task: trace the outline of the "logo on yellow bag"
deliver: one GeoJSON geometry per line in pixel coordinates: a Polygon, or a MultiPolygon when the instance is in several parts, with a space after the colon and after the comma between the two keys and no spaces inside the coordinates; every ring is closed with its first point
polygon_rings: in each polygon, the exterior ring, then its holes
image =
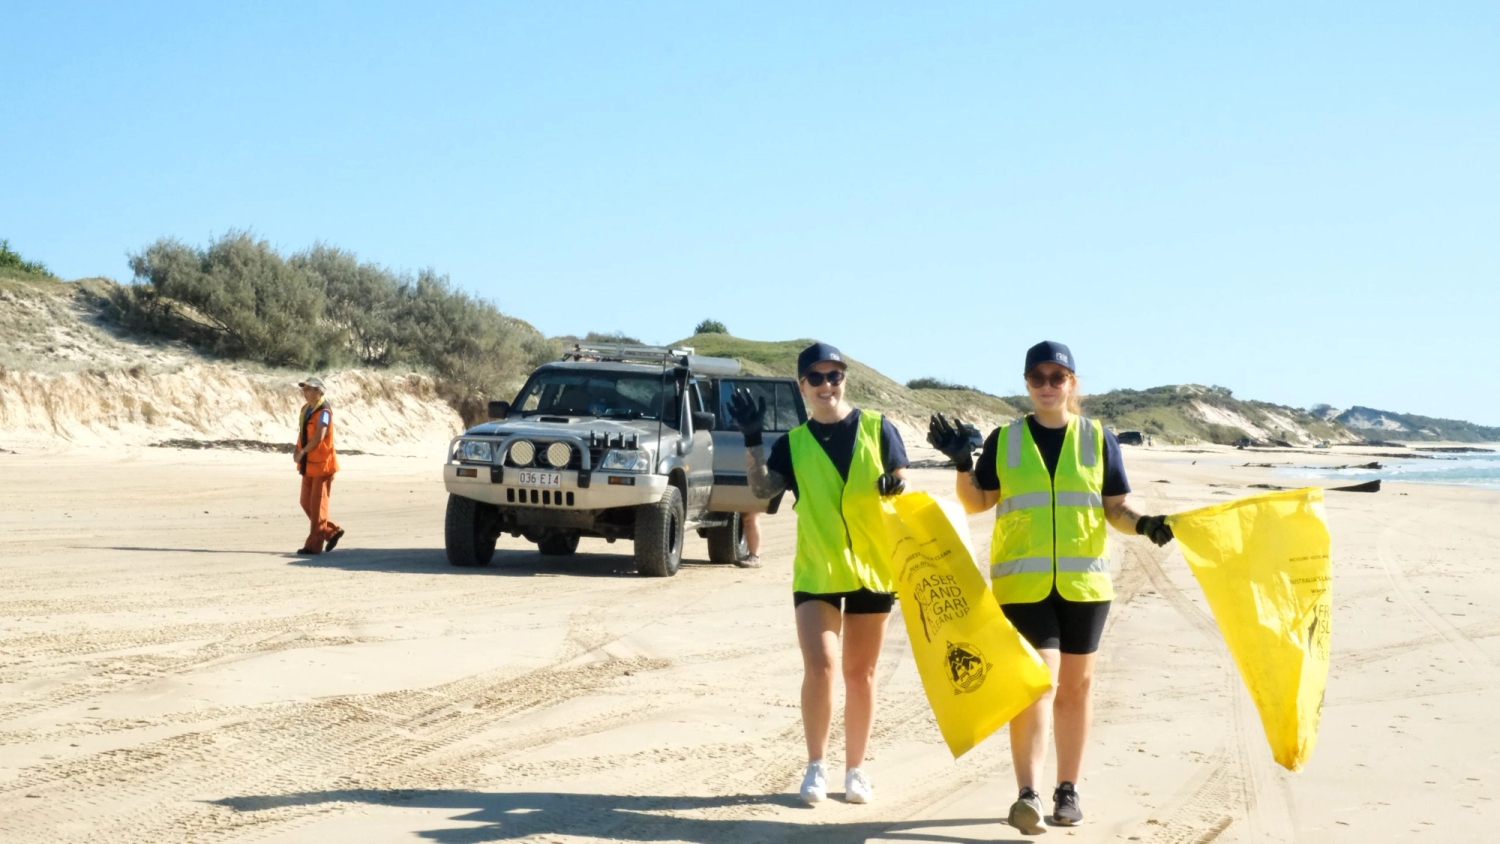
{"type": "MultiPolygon", "coordinates": [[[[967,616],[971,608],[967,598],[952,574],[935,572],[916,581],[915,596],[918,602],[924,633],[928,641],[932,641],[944,625],[967,616]]],[[[932,563],[924,561],[930,568],[932,563]]]]}
{"type": "Polygon", "coordinates": [[[955,690],[955,694],[971,693],[978,690],[983,684],[991,666],[977,647],[965,642],[947,642],[946,650],[947,668],[947,675],[955,690]]]}

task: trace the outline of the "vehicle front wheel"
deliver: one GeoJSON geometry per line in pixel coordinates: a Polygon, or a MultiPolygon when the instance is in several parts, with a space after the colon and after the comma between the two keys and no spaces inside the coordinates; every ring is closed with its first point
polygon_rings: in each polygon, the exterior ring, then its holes
{"type": "Polygon", "coordinates": [[[450,494],[445,517],[445,547],[447,558],[451,565],[462,567],[486,566],[491,563],[500,529],[499,511],[496,506],[460,496],[450,494]]]}
{"type": "Polygon", "coordinates": [[[684,532],[685,511],[681,491],[674,486],[668,486],[661,499],[653,504],[640,505],[636,509],[634,544],[634,554],[638,573],[644,576],[663,577],[675,575],[680,566],[684,532]]]}
{"type": "Polygon", "coordinates": [[[729,524],[719,527],[709,528],[705,531],[708,547],[710,561],[719,564],[734,564],[745,558],[748,553],[748,547],[743,528],[743,517],[739,512],[728,514],[714,514],[728,516],[729,524]]]}
{"type": "Polygon", "coordinates": [[[537,542],[539,552],[543,555],[550,556],[568,556],[575,553],[579,543],[580,535],[575,531],[549,530],[541,535],[537,542]]]}

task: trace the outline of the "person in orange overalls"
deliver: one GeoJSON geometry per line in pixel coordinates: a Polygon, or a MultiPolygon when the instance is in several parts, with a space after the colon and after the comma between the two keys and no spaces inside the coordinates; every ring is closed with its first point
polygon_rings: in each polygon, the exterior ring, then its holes
{"type": "Polygon", "coordinates": [[[299,414],[300,424],[294,460],[302,477],[301,504],[311,523],[309,536],[296,554],[314,555],[333,550],[346,532],[328,518],[332,482],[338,469],[331,407],[324,395],[324,384],[320,378],[310,377],[298,384],[306,402],[299,414]]]}

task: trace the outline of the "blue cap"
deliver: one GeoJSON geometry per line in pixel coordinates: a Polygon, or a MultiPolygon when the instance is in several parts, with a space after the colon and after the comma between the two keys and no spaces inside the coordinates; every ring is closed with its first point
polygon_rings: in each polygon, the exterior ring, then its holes
{"type": "Polygon", "coordinates": [[[1077,369],[1073,355],[1066,345],[1052,341],[1044,341],[1033,346],[1027,351],[1024,372],[1028,372],[1041,363],[1056,363],[1076,373],[1077,369]]]}
{"type": "Polygon", "coordinates": [[[799,353],[797,364],[797,378],[803,377],[811,367],[819,363],[829,361],[835,362],[847,368],[847,364],[839,350],[830,344],[820,342],[816,342],[799,353]]]}

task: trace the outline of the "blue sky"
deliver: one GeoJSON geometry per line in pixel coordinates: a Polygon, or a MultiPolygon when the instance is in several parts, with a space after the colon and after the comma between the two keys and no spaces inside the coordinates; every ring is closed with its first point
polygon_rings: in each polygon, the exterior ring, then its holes
{"type": "Polygon", "coordinates": [[[1003,394],[1018,392],[1024,349],[1041,338],[1071,344],[1088,390],[1193,382],[1230,386],[1238,396],[1298,405],[1357,404],[1500,425],[1500,155],[1500,5],[1116,3],[832,4],[72,4],[8,3],[0,41],[0,236],[65,277],[130,277],[125,255],[164,235],[200,244],[232,228],[248,228],[290,252],[322,239],[399,270],[430,266],[550,334],[619,329],[657,343],[682,338],[705,316],[756,339],[821,338],[901,379],[933,374],[1003,394]]]}

